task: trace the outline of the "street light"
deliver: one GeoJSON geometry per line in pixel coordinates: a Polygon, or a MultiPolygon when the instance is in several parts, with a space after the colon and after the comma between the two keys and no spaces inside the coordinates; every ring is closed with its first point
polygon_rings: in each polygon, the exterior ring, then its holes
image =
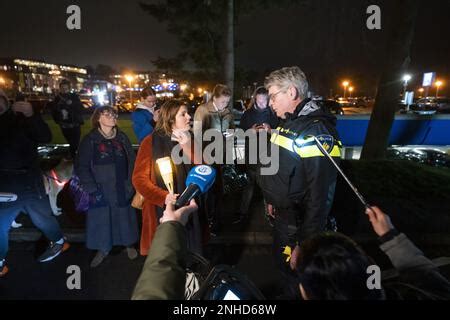
{"type": "Polygon", "coordinates": [[[350,84],[349,81],[344,81],[342,84],[344,88],[344,95],[343,97],[345,100],[347,88],[349,85],[350,84]]]}
{"type": "Polygon", "coordinates": [[[131,107],[133,106],[132,95],[132,82],[134,79],[135,78],[131,75],[126,75],[125,77],[126,79],[129,83],[130,99],[131,107]]]}
{"type": "Polygon", "coordinates": [[[351,99],[352,95],[353,90],[354,92],[354,87],[349,87],[349,96],[351,99]]]}
{"type": "Polygon", "coordinates": [[[412,79],[412,76],[408,74],[405,74],[403,77],[404,85],[403,96],[405,100],[405,104],[406,102],[406,98],[405,96],[407,89],[408,82],[412,79]]]}
{"type": "Polygon", "coordinates": [[[5,79],[1,77],[0,78],[0,84],[3,85],[6,83],[5,79]]]}
{"type": "Polygon", "coordinates": [[[425,88],[422,88],[418,89],[419,94],[420,92],[420,97],[423,97],[424,89],[425,88]]]}
{"type": "Polygon", "coordinates": [[[444,84],[443,83],[442,81],[436,81],[435,84],[437,89],[436,90],[436,99],[438,96],[440,87],[444,84]]]}

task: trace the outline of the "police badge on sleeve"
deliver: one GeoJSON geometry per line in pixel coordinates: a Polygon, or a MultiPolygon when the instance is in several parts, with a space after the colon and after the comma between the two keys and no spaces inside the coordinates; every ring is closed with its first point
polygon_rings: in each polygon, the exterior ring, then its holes
{"type": "Polygon", "coordinates": [[[321,144],[325,150],[329,153],[332,151],[335,143],[333,136],[324,134],[322,135],[320,135],[316,136],[317,139],[321,144]]]}

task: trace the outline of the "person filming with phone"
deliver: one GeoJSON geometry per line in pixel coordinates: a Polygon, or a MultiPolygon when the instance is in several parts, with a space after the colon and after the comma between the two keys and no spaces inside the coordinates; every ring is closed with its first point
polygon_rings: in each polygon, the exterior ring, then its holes
{"type": "Polygon", "coordinates": [[[8,251],[8,233],[12,223],[21,212],[26,212],[35,226],[43,233],[50,242],[48,249],[38,257],[38,262],[48,262],[69,248],[69,244],[65,241],[60,227],[50,208],[50,203],[44,187],[43,174],[39,167],[37,147],[39,143],[50,143],[52,135],[48,125],[44,121],[39,113],[35,113],[30,103],[23,101],[16,101],[10,108],[8,98],[0,88],[0,192],[7,192],[17,195],[17,200],[12,202],[0,202],[0,277],[5,276],[8,270],[5,259],[8,251]]]}

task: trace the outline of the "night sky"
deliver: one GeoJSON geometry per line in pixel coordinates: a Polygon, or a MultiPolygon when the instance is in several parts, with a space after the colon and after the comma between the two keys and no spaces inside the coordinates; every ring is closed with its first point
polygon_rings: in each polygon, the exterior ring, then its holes
{"type": "MultiPolygon", "coordinates": [[[[266,72],[282,66],[299,65],[311,79],[312,86],[326,83],[330,89],[344,77],[351,78],[370,93],[376,83],[375,79],[387,51],[385,47],[387,23],[390,16],[392,1],[338,0],[317,0],[308,6],[295,6],[289,9],[260,9],[241,17],[236,28],[236,39],[239,44],[236,51],[236,65],[257,72],[258,82],[266,72]],[[367,16],[365,10],[369,4],[379,4],[382,9],[383,31],[368,31],[365,27],[367,16]]],[[[0,57],[20,57],[81,66],[103,64],[110,65],[117,69],[128,68],[139,70],[150,70],[154,68],[150,61],[158,56],[170,57],[175,55],[178,45],[176,37],[167,33],[165,25],[158,22],[138,7],[139,0],[84,0],[80,1],[52,0],[43,1],[31,0],[1,0],[0,5],[0,57]],[[81,6],[82,31],[69,31],[66,27],[66,9],[71,3],[81,6]]],[[[416,34],[412,50],[411,72],[415,75],[418,86],[423,71],[438,71],[438,76],[450,82],[450,1],[446,0],[423,1],[416,27],[416,34]]]]}

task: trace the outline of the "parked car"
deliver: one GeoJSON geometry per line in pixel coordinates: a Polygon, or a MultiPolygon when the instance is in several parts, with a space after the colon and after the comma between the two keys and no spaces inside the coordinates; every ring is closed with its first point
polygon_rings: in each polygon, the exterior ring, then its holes
{"type": "Polygon", "coordinates": [[[344,115],[345,113],[342,106],[338,101],[334,100],[326,99],[322,99],[324,100],[314,100],[318,102],[322,105],[322,106],[328,110],[333,114],[340,115],[344,115]]]}
{"type": "Polygon", "coordinates": [[[412,106],[411,104],[411,108],[415,113],[422,114],[446,113],[450,113],[450,99],[443,97],[438,98],[428,97],[417,100],[412,106]]]}
{"type": "Polygon", "coordinates": [[[405,151],[400,150],[395,148],[389,148],[387,154],[388,158],[395,159],[406,160],[429,165],[437,167],[446,167],[450,168],[450,155],[446,153],[439,150],[431,149],[419,148],[409,149],[405,151]]]}

